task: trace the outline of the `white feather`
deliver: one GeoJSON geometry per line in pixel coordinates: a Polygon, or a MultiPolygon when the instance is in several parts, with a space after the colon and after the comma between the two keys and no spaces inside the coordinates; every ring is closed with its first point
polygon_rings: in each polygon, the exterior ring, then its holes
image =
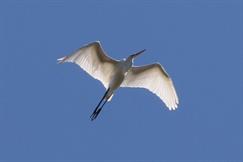
{"type": "Polygon", "coordinates": [[[173,83],[170,77],[169,76],[160,64],[156,63],[157,64],[153,64],[137,67],[132,67],[128,72],[121,86],[122,87],[132,87],[143,88],[147,89],[157,95],[165,104],[170,110],[174,110],[176,109],[179,102],[173,83]]]}
{"type": "Polygon", "coordinates": [[[109,82],[115,67],[118,62],[118,61],[115,60],[107,56],[103,50],[100,43],[98,41],[89,44],[81,48],[69,56],[66,56],[59,59],[58,60],[59,63],[70,62],[75,63],[78,65],[89,74],[94,78],[98,80],[103,84],[105,88],[108,88],[109,82]]]}

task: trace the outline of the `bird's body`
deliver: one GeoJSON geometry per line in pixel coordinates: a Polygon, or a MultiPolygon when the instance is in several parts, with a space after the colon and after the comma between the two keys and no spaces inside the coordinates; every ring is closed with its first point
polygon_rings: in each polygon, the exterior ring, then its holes
{"type": "Polygon", "coordinates": [[[129,70],[132,66],[132,65],[131,61],[127,59],[128,60],[122,60],[118,62],[114,68],[113,74],[111,76],[109,84],[110,91],[108,93],[107,98],[109,99],[109,95],[113,95],[109,93],[114,93],[112,92],[119,88],[127,74],[129,70]]]}
{"type": "Polygon", "coordinates": [[[145,51],[145,49],[139,52],[129,56],[129,57],[120,61],[111,58],[106,55],[98,41],[89,44],[81,48],[71,55],[58,59],[59,63],[72,62],[77,64],[89,74],[96,79],[100,80],[106,89],[106,92],[91,116],[91,120],[94,120],[98,115],[107,101],[110,101],[114,93],[114,91],[120,87],[132,87],[145,88],[149,90],[154,93],[163,100],[167,107],[171,110],[176,109],[179,102],[173,83],[169,76],[160,64],[157,63],[138,67],[133,66],[133,59],[145,51]],[[100,106],[103,101],[104,102],[100,108],[100,106]]]}

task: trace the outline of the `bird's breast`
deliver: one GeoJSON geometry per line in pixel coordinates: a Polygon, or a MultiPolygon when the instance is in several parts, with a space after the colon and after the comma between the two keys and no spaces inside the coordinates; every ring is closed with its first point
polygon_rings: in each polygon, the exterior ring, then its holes
{"type": "Polygon", "coordinates": [[[111,77],[111,81],[109,85],[110,89],[114,90],[120,87],[120,86],[123,81],[125,76],[123,72],[124,71],[116,71],[116,73],[111,77]]]}
{"type": "Polygon", "coordinates": [[[117,66],[117,70],[120,71],[121,71],[125,74],[132,66],[132,62],[129,60],[124,60],[126,61],[121,61],[117,66]]]}

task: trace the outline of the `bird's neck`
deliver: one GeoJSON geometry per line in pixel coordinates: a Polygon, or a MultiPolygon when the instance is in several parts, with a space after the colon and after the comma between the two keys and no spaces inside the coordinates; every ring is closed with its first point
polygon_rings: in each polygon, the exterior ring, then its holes
{"type": "Polygon", "coordinates": [[[125,63],[129,68],[132,67],[133,63],[133,58],[132,57],[128,57],[125,61],[125,63]]]}
{"type": "Polygon", "coordinates": [[[128,58],[123,60],[122,62],[121,60],[120,68],[122,69],[123,73],[129,72],[127,71],[132,67],[133,61],[133,59],[132,59],[128,57],[128,58]]]}

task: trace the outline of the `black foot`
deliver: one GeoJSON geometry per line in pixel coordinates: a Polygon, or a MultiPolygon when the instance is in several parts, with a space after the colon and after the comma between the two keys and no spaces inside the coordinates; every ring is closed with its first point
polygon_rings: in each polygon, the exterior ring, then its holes
{"type": "Polygon", "coordinates": [[[92,121],[97,118],[97,117],[101,111],[102,109],[103,108],[99,108],[99,109],[93,112],[91,116],[90,115],[91,121],[92,121]]]}

